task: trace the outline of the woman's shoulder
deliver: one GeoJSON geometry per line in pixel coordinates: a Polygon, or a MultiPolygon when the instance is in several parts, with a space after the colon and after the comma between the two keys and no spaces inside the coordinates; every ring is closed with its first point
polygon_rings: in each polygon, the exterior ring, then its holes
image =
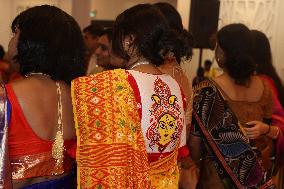
{"type": "Polygon", "coordinates": [[[267,77],[267,79],[264,79],[261,77],[258,78],[260,79],[263,86],[263,93],[262,98],[266,100],[268,99],[270,101],[272,97],[272,87],[270,82],[272,81],[272,82],[274,81],[269,79],[271,78],[267,77]]]}
{"type": "Polygon", "coordinates": [[[278,93],[275,83],[271,77],[264,75],[259,75],[259,76],[262,80],[264,83],[264,85],[271,89],[275,94],[279,94],[278,93]]]}

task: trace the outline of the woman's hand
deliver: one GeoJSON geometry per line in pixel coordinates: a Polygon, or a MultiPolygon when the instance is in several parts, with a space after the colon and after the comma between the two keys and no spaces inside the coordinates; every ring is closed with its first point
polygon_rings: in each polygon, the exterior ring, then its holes
{"type": "Polygon", "coordinates": [[[195,189],[197,185],[199,178],[199,169],[195,164],[189,156],[181,161],[180,172],[179,184],[179,188],[184,189],[195,189]]]}
{"type": "Polygon", "coordinates": [[[247,123],[245,123],[251,127],[246,128],[245,126],[244,130],[249,139],[256,139],[260,136],[269,132],[269,125],[266,124],[260,121],[252,121],[247,123]]]}

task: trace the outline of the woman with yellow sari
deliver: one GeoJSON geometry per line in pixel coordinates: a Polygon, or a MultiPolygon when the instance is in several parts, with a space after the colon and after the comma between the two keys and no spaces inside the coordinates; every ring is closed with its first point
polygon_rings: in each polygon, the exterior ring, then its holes
{"type": "Polygon", "coordinates": [[[185,110],[184,96],[177,82],[171,77],[163,73],[156,67],[164,63],[164,59],[169,53],[173,53],[176,58],[187,57],[191,55],[188,51],[184,42],[176,33],[171,31],[163,15],[150,4],[141,4],[128,9],[119,15],[114,24],[113,50],[115,54],[127,61],[115,67],[124,68],[108,71],[74,80],[72,84],[72,92],[77,134],[77,150],[76,157],[78,165],[78,188],[178,188],[179,180],[178,160],[188,157],[189,153],[186,143],[185,110]]]}

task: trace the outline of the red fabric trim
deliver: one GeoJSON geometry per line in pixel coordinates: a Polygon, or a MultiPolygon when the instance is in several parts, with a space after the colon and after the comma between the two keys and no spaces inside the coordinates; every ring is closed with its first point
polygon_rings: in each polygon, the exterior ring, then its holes
{"type": "Polygon", "coordinates": [[[139,105],[138,108],[138,112],[141,120],[142,118],[142,108],[141,99],[140,92],[138,86],[138,85],[135,79],[132,75],[132,74],[127,71],[126,72],[128,76],[128,79],[129,83],[132,88],[133,89],[136,101],[139,105]]]}
{"type": "Polygon", "coordinates": [[[68,150],[67,151],[68,154],[71,158],[76,159],[76,155],[77,147],[76,140],[74,144],[73,142],[72,144],[68,150]]]}
{"type": "MultiPolygon", "coordinates": [[[[148,156],[148,161],[150,162],[154,162],[160,159],[160,158],[164,158],[173,153],[174,152],[166,152],[164,153],[149,153],[148,156]]],[[[181,159],[186,157],[189,156],[189,150],[187,146],[182,146],[184,147],[180,147],[178,150],[178,159],[181,159]]]]}
{"type": "Polygon", "coordinates": [[[154,162],[169,155],[173,153],[174,152],[166,152],[164,153],[152,153],[148,154],[148,161],[150,162],[154,162]]]}
{"type": "Polygon", "coordinates": [[[187,145],[184,146],[179,148],[178,151],[178,159],[181,159],[186,157],[190,155],[190,152],[188,147],[187,146],[187,145]]]}

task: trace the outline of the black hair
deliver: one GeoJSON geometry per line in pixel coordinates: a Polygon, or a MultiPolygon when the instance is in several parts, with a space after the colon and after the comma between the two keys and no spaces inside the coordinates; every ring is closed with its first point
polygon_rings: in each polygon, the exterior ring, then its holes
{"type": "Polygon", "coordinates": [[[182,56],[186,56],[188,57],[192,55],[188,51],[187,45],[184,41],[183,36],[175,30],[171,30],[165,18],[161,12],[156,8],[152,5],[148,4],[140,4],[126,10],[117,17],[115,22],[113,26],[113,52],[125,60],[129,60],[129,56],[123,47],[123,41],[126,36],[130,35],[134,35],[134,40],[131,45],[137,48],[139,54],[146,58],[149,61],[157,66],[163,64],[165,56],[170,52],[174,53],[174,55],[178,62],[180,62],[182,56]]]}
{"type": "Polygon", "coordinates": [[[103,32],[104,28],[103,26],[97,23],[93,23],[83,29],[84,34],[85,33],[87,32],[91,34],[93,38],[98,37],[99,37],[102,32],[103,32]]]}
{"type": "Polygon", "coordinates": [[[155,3],[154,6],[158,8],[162,13],[164,15],[168,22],[170,27],[178,31],[182,31],[183,30],[182,19],[180,15],[175,8],[171,4],[163,2],[158,2],[160,3],[155,3]]]}
{"type": "Polygon", "coordinates": [[[100,34],[99,36],[102,37],[100,36],[106,35],[110,43],[112,41],[113,33],[113,32],[112,28],[105,28],[100,34]]]}
{"type": "Polygon", "coordinates": [[[222,28],[217,34],[217,40],[218,44],[225,53],[225,57],[224,68],[228,73],[234,80],[236,84],[241,85],[247,85],[251,76],[253,75],[256,67],[251,54],[252,43],[252,39],[250,31],[245,25],[241,24],[231,24],[222,28]]]}
{"type": "Polygon", "coordinates": [[[252,30],[251,32],[253,41],[252,55],[257,65],[256,70],[258,74],[261,74],[269,76],[274,82],[276,86],[276,88],[279,94],[278,97],[283,108],[284,106],[284,88],[280,78],[277,73],[272,63],[272,56],[271,49],[269,41],[267,37],[264,33],[261,32],[256,30],[252,30]]]}
{"type": "MultiPolygon", "coordinates": [[[[168,3],[164,2],[158,2],[160,3],[155,3],[154,6],[160,10],[166,19],[171,29],[175,30],[180,33],[180,34],[184,40],[184,41],[187,46],[188,52],[187,56],[191,57],[192,55],[192,49],[194,41],[193,38],[192,34],[183,28],[182,19],[175,7],[168,3]]],[[[178,63],[180,63],[179,61],[178,63]]]]}
{"type": "Polygon", "coordinates": [[[14,20],[11,27],[14,33],[18,30],[20,31],[17,47],[18,52],[15,58],[20,65],[20,73],[24,75],[33,72],[41,72],[50,75],[53,80],[62,80],[69,84],[70,84],[71,80],[77,77],[84,75],[85,71],[84,66],[84,51],[85,53],[84,43],[80,28],[74,19],[69,15],[60,9],[56,7],[48,5],[43,5],[30,8],[19,14],[14,20]]]}
{"type": "Polygon", "coordinates": [[[4,57],[5,53],[4,49],[2,45],[0,45],[0,59],[1,61],[4,57]]]}

